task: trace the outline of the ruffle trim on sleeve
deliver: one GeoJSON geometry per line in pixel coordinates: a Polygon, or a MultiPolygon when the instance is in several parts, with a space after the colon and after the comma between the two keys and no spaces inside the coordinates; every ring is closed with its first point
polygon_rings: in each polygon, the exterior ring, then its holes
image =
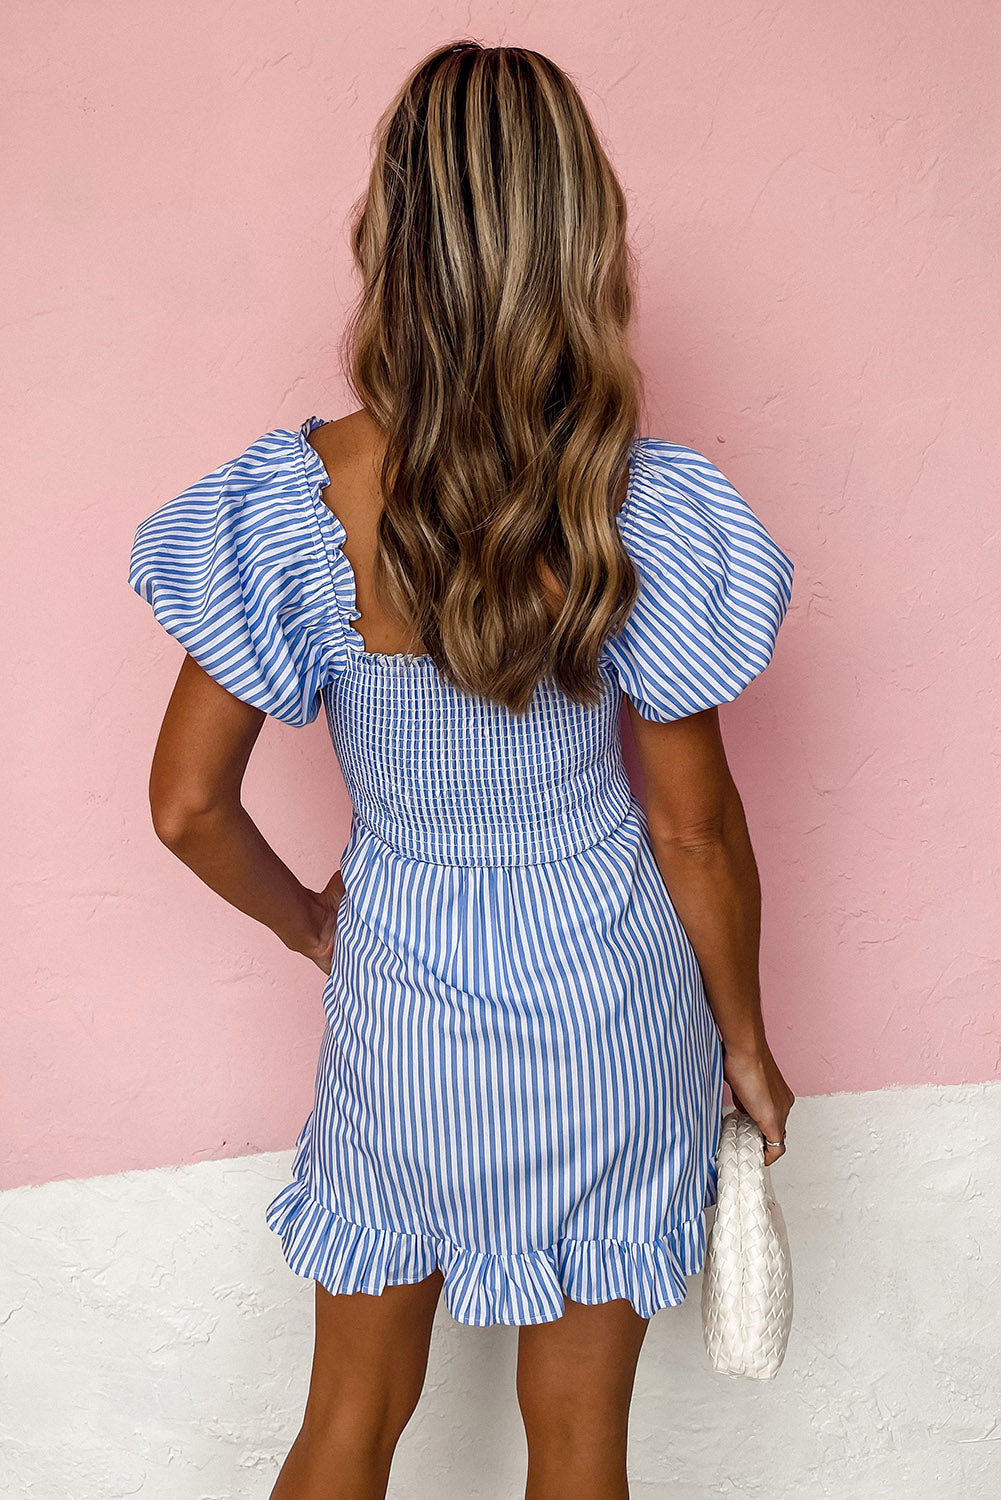
{"type": "Polygon", "coordinates": [[[322,501],[321,494],[331,481],[321,457],[307,440],[309,434],[317,427],[325,424],[325,419],[314,415],[301,424],[298,435],[304,486],[316,530],[318,543],[324,554],[333,588],[335,607],[342,626],[336,643],[338,671],[347,666],[347,653],[364,652],[364,640],[352,623],[360,617],[362,611],[357,607],[356,586],[353,570],[343,550],[347,532],[338,516],[322,501]]]}
{"type": "MultiPolygon", "coordinates": [[[[444,1277],[442,1293],[449,1312],[457,1323],[474,1326],[539,1324],[562,1317],[567,1296],[588,1306],[626,1298],[640,1315],[648,1318],[661,1308],[678,1305],[687,1297],[686,1277],[697,1274],[703,1266],[706,1247],[705,1213],[685,1222],[654,1242],[632,1243],[605,1239],[584,1241],[564,1239],[549,1247],[517,1253],[489,1253],[466,1249],[443,1237],[357,1225],[337,1215],[311,1196],[305,1184],[296,1178],[278,1193],[266,1210],[267,1224],[281,1239],[286,1262],[294,1273],[317,1281],[333,1294],[364,1292],[377,1295],[387,1286],[421,1281],[440,1266],[444,1277]]],[[[706,1202],[713,1201],[711,1183],[706,1202]]]]}
{"type": "Polygon", "coordinates": [[[413,664],[432,666],[430,654],[409,652],[387,653],[367,650],[363,637],[353,624],[363,613],[357,606],[357,590],[353,569],[343,550],[347,533],[339,518],[320,498],[322,491],[331,482],[321,458],[307,441],[308,434],[318,425],[323,425],[324,419],[314,416],[303,423],[299,431],[299,443],[304,482],[316,527],[320,546],[324,551],[333,585],[337,610],[341,623],[341,638],[338,644],[338,668],[343,668],[351,657],[373,666],[399,671],[413,664]]]}

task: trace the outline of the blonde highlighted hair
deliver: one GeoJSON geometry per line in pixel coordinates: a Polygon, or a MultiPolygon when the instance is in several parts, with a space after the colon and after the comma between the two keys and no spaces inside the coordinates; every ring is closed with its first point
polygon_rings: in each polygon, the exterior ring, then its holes
{"type": "Polygon", "coordinates": [[[377,596],[457,687],[524,712],[540,679],[550,678],[580,703],[598,701],[598,654],[607,635],[624,621],[638,590],[638,579],[618,533],[614,514],[637,429],[641,379],[626,342],[634,298],[624,195],[574,83],[553,62],[532,50],[459,41],[435,50],[414,69],[378,124],[370,180],[351,217],[351,244],[363,285],[345,334],[344,363],[352,389],[386,440],[380,478],[383,496],[374,579],[377,596]]]}

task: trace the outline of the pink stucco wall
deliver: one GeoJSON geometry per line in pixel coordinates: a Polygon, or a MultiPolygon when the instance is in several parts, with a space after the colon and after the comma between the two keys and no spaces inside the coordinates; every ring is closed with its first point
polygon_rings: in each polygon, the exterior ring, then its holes
{"type": "MultiPolygon", "coordinates": [[[[998,1072],[999,899],[998,682],[999,567],[997,46],[990,4],[894,3],[635,3],[615,10],[567,4],[474,6],[473,35],[539,47],[569,68],[583,85],[627,187],[642,275],[636,351],[648,374],[649,432],[701,448],[736,482],[798,565],[792,605],[772,667],[721,718],[757,850],[764,892],[763,986],[771,1043],[797,1095],[987,1078],[998,1072]]],[[[348,410],[334,352],[353,284],[343,222],[367,170],[369,130],[406,69],[433,44],[468,33],[467,6],[438,6],[432,27],[399,2],[362,12],[343,3],[73,7],[46,3],[7,7],[3,100],[5,234],[2,387],[6,770],[2,781],[4,969],[0,1141],[5,1185],[290,1146],[309,1106],[321,1020],[319,971],[201,885],[155,841],[145,800],[149,758],[181,654],[126,584],[127,555],[138,519],[269,427],[348,410]]],[[[268,838],[308,884],[325,883],[347,834],[349,805],[321,720],[302,732],[267,724],[247,777],[246,802],[268,838]]]]}

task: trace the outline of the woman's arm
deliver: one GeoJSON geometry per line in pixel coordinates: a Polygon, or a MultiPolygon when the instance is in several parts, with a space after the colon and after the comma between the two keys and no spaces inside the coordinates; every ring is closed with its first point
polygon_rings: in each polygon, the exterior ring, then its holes
{"type": "Polygon", "coordinates": [[[308,891],[270,847],[241,803],[241,787],[249,759],[266,717],[265,712],[236,698],[205,672],[191,656],[186,656],[174,687],[157,740],[149,783],[150,808],[157,837],[200,879],[232,905],[272,929],[286,946],[312,959],[325,973],[330,971],[336,913],[344,888],[338,871],[322,892],[308,891]]]}
{"type": "MultiPolygon", "coordinates": [[[[761,1009],[759,969],[761,894],[758,873],[741,800],[727,764],[716,707],[665,723],[643,719],[630,701],[629,715],[646,782],[646,811],[653,851],[665,884],[696,955],[725,1052],[724,1071],[734,1097],[772,1142],[782,1140],[787,1116],[795,1097],[784,1082],[767,1043],[761,1009]]],[[[766,1148],[766,1164],[783,1154],[780,1148],[766,1148]]]]}

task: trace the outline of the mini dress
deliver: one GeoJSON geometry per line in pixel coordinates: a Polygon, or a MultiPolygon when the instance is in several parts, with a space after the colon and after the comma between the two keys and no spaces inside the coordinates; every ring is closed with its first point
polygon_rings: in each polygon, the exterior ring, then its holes
{"type": "Polygon", "coordinates": [[[586,708],[543,681],[524,715],[451,686],[427,655],[371,653],[353,623],[359,616],[343,526],[322,498],[330,478],[307,436],[323,420],[313,415],[296,428],[275,428],[147,516],[135,531],[128,580],[166,630],[230,693],[294,727],[311,723],[322,711],[352,805],[331,969],[321,991],[324,1016],[312,1107],[295,1144],[289,1180],[264,1210],[292,1270],[336,1293],[373,1293],[443,1271],[443,1301],[457,1323],[526,1325],[559,1319],[567,1296],[588,1305],[626,1298],[642,1317],[681,1302],[706,1253],[705,1208],[715,1202],[723,1085],[722,1048],[697,960],[653,854],[644,807],[633,793],[621,755],[623,694],[646,720],[669,721],[733,700],[768,664],[792,593],[793,563],[719,469],[696,450],[650,437],[634,440],[618,530],[640,576],[640,593],[625,623],[601,650],[601,701],[586,708]]]}

